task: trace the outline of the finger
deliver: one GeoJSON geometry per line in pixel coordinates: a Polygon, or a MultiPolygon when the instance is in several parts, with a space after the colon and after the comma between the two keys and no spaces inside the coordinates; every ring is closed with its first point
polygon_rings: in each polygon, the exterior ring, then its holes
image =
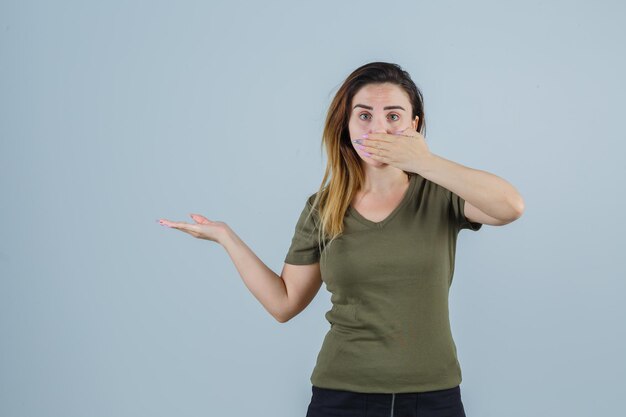
{"type": "Polygon", "coordinates": [[[360,146],[364,146],[363,150],[365,150],[369,152],[371,152],[369,149],[387,150],[391,145],[386,145],[386,143],[390,143],[391,142],[376,140],[364,140],[364,141],[360,146]]]}
{"type": "Polygon", "coordinates": [[[365,154],[371,153],[373,152],[375,148],[371,146],[361,145],[356,145],[356,148],[365,154]]]}
{"type": "Polygon", "coordinates": [[[405,130],[404,131],[396,132],[395,136],[407,137],[410,138],[416,136],[412,133],[416,133],[414,131],[408,130],[409,131],[405,130]]]}
{"type": "Polygon", "coordinates": [[[371,159],[387,163],[387,158],[383,155],[376,152],[371,152],[373,153],[366,153],[366,155],[365,156],[371,159]]]}
{"type": "Polygon", "coordinates": [[[205,217],[201,215],[193,213],[191,213],[190,216],[194,221],[200,224],[207,224],[211,223],[211,221],[205,217]]]}
{"type": "Polygon", "coordinates": [[[158,219],[157,221],[160,225],[168,227],[171,227],[171,222],[165,219],[158,219]]]}
{"type": "MultiPolygon", "coordinates": [[[[390,142],[394,140],[395,135],[386,133],[372,133],[364,135],[360,138],[362,143],[367,142],[367,140],[374,140],[382,142],[390,142]]],[[[356,142],[359,143],[358,139],[356,142]]]]}
{"type": "Polygon", "coordinates": [[[162,220],[162,224],[165,226],[172,228],[178,229],[184,231],[190,231],[190,226],[192,226],[193,225],[187,223],[181,222],[174,222],[166,220],[162,220]]]}
{"type": "Polygon", "coordinates": [[[378,157],[382,157],[387,154],[387,150],[383,148],[365,147],[362,151],[366,156],[370,157],[374,156],[378,157]]]}
{"type": "Polygon", "coordinates": [[[176,222],[172,224],[172,227],[178,229],[182,231],[189,232],[193,232],[194,230],[194,224],[192,224],[184,222],[176,222]]]}

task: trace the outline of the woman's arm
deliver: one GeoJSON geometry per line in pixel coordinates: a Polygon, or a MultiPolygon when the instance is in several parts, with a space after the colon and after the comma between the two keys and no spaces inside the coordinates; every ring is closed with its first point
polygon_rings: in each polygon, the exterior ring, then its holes
{"type": "MultiPolygon", "coordinates": [[[[221,244],[226,250],[247,287],[273,317],[280,322],[286,321],[293,310],[290,306],[287,297],[287,287],[284,280],[266,266],[226,223],[219,221],[212,221],[200,214],[190,214],[196,223],[178,222],[162,219],[156,220],[162,225],[185,232],[196,238],[208,240],[221,244]]],[[[297,305],[300,297],[293,297],[297,305]]]]}
{"type": "MultiPolygon", "coordinates": [[[[524,201],[513,185],[495,175],[485,171],[471,168],[431,153],[420,165],[415,172],[427,179],[445,188],[458,195],[466,201],[466,215],[470,204],[475,208],[481,211],[486,215],[507,223],[518,219],[524,211],[524,201]]],[[[468,216],[469,221],[477,221],[485,223],[485,220],[473,220],[468,216]]]]}
{"type": "Polygon", "coordinates": [[[293,265],[285,263],[280,277],[265,265],[226,223],[219,221],[212,221],[200,214],[190,214],[196,223],[175,222],[164,219],[156,220],[162,225],[185,232],[197,238],[208,240],[221,244],[226,250],[247,287],[255,297],[276,320],[282,323],[286,322],[298,314],[308,306],[317,293],[322,283],[319,262],[303,265],[299,264],[293,265]]]}
{"type": "Polygon", "coordinates": [[[284,280],[269,268],[262,261],[230,227],[226,226],[220,235],[218,241],[225,249],[232,260],[246,286],[264,307],[277,321],[282,322],[286,321],[288,305],[287,292],[284,280]]]}

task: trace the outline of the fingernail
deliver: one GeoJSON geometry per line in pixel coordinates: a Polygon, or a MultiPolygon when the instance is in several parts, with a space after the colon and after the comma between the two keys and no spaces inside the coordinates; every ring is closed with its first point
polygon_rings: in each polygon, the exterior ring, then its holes
{"type": "Polygon", "coordinates": [[[363,134],[362,137],[364,138],[368,138],[368,134],[363,134]]]}
{"type": "Polygon", "coordinates": [[[357,145],[356,147],[361,150],[365,149],[365,146],[361,145],[357,145]]]}
{"type": "Polygon", "coordinates": [[[357,139],[352,141],[355,143],[360,144],[362,143],[362,140],[361,139],[357,139]]]}
{"type": "Polygon", "coordinates": [[[364,152],[364,155],[368,157],[372,156],[371,155],[370,153],[366,152],[364,152]]]}

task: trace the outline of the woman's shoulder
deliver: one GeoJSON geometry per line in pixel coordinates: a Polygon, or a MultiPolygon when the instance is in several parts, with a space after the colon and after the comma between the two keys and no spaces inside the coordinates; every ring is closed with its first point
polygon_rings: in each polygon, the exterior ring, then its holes
{"type": "Polygon", "coordinates": [[[420,201],[425,200],[430,201],[429,205],[435,207],[441,207],[448,210],[459,197],[450,190],[439,184],[417,174],[416,180],[420,183],[416,187],[416,200],[420,201]]]}
{"type": "Polygon", "coordinates": [[[322,198],[327,187],[322,188],[324,189],[318,190],[308,195],[307,200],[307,204],[311,206],[316,205],[318,205],[316,201],[316,200],[319,194],[322,198]]]}

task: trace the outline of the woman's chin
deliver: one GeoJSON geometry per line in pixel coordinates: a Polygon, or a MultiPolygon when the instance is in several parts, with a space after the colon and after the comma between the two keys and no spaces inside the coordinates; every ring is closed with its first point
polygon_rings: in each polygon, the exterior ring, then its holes
{"type": "Polygon", "coordinates": [[[373,166],[385,166],[389,164],[387,164],[383,162],[377,161],[367,157],[363,157],[363,160],[367,163],[373,166]]]}

